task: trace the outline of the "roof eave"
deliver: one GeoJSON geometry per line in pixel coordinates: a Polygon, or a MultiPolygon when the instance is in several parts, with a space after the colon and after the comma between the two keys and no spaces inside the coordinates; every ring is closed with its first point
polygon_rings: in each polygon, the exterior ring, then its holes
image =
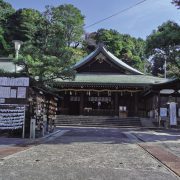
{"type": "Polygon", "coordinates": [[[91,86],[139,86],[137,87],[151,86],[154,84],[152,83],[111,83],[107,82],[109,83],[95,82],[55,82],[56,85],[63,86],[80,86],[84,85],[91,86]]]}

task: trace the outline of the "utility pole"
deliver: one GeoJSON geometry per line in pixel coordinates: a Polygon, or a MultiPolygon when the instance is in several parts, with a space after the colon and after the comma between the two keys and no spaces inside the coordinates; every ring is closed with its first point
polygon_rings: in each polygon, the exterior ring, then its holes
{"type": "Polygon", "coordinates": [[[164,70],[164,76],[165,80],[167,77],[167,71],[166,67],[167,69],[166,57],[165,57],[164,70]]]}

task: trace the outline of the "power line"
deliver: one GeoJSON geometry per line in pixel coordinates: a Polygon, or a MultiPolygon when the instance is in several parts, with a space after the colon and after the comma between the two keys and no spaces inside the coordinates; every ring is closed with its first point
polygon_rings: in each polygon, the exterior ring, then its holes
{"type": "Polygon", "coordinates": [[[146,1],[148,0],[143,0],[129,7],[117,12],[118,13],[112,14],[112,15],[100,20],[96,21],[96,22],[85,27],[85,29],[89,28],[95,25],[107,20],[122,13],[131,9],[145,2],[146,1]]]}

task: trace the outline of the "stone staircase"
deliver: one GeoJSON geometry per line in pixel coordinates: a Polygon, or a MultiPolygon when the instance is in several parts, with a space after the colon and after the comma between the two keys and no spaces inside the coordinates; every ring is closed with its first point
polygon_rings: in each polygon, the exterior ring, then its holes
{"type": "Polygon", "coordinates": [[[141,123],[140,118],[136,117],[132,117],[122,118],[107,116],[80,116],[62,115],[57,115],[57,117],[55,121],[55,125],[58,126],[81,126],[98,127],[140,127],[141,125],[141,123]]]}

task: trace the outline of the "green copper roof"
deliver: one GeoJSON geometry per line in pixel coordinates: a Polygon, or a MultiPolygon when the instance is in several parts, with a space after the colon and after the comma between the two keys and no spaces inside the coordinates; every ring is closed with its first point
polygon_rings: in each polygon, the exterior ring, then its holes
{"type": "Polygon", "coordinates": [[[56,79],[55,82],[55,86],[62,86],[60,87],[66,86],[70,87],[83,86],[112,86],[137,86],[141,87],[148,86],[165,83],[168,82],[172,81],[171,79],[167,79],[151,76],[144,75],[139,71],[131,67],[113,55],[113,54],[106,50],[104,46],[100,45],[98,48],[86,57],[80,61],[75,64],[74,69],[78,72],[78,68],[80,68],[89,62],[102,53],[102,55],[117,66],[121,68],[122,68],[128,72],[128,74],[115,74],[105,73],[103,74],[99,72],[100,73],[95,73],[91,72],[91,73],[87,72],[82,73],[77,73],[74,80],[68,80],[56,79]]]}
{"type": "Polygon", "coordinates": [[[160,78],[152,76],[140,75],[122,75],[116,74],[118,75],[106,74],[77,74],[74,80],[68,80],[56,79],[55,82],[56,84],[63,85],[73,85],[78,84],[76,85],[83,84],[103,84],[112,85],[110,84],[121,85],[150,85],[164,83],[171,81],[168,79],[160,78]]]}
{"type": "Polygon", "coordinates": [[[74,67],[74,69],[76,69],[82,66],[90,61],[100,53],[101,53],[105,56],[111,61],[113,62],[118,66],[134,74],[140,75],[144,74],[143,73],[133,68],[119,59],[110,52],[103,46],[99,45],[97,49],[83,59],[76,63],[74,67]]]}
{"type": "Polygon", "coordinates": [[[10,73],[14,73],[16,69],[17,73],[18,72],[22,70],[22,67],[21,67],[17,65],[15,66],[14,62],[13,64],[13,59],[12,58],[4,57],[0,57],[0,69],[5,71],[6,72],[10,73]]]}

